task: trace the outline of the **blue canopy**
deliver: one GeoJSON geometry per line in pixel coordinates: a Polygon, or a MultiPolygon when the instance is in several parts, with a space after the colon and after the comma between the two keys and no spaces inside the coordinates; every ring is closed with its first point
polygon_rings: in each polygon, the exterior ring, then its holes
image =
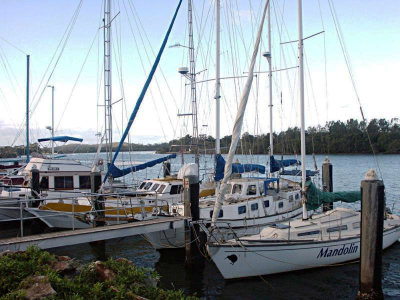
{"type": "Polygon", "coordinates": [[[38,139],[38,142],[52,141],[56,141],[65,142],[65,143],[69,141],[75,141],[82,142],[83,140],[84,139],[68,136],[54,136],[56,137],[42,138],[38,139]]]}
{"type": "MultiPolygon", "coordinates": [[[[232,166],[232,173],[258,172],[264,174],[265,174],[265,166],[256,164],[247,164],[233,163],[232,166]]],[[[215,179],[215,181],[217,181],[221,180],[224,176],[225,161],[221,154],[217,154],[216,157],[215,179]]]]}
{"type": "Polygon", "coordinates": [[[298,160],[294,159],[276,160],[275,160],[274,156],[270,156],[270,171],[271,173],[279,171],[281,168],[290,166],[295,165],[301,165],[301,162],[298,160]]]}
{"type": "Polygon", "coordinates": [[[165,161],[169,159],[176,158],[176,154],[172,154],[167,156],[154,160],[137,165],[122,169],[122,170],[115,166],[115,164],[110,164],[108,171],[108,173],[110,173],[113,178],[116,178],[124,176],[132,172],[134,172],[142,170],[156,165],[165,161]]]}

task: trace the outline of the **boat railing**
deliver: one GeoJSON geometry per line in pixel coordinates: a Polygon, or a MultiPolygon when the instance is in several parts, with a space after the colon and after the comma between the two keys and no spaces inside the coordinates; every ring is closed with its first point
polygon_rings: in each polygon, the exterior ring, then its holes
{"type": "Polygon", "coordinates": [[[0,219],[0,223],[20,221],[20,237],[24,236],[24,221],[37,219],[41,219],[44,223],[51,218],[57,218],[66,217],[71,220],[71,229],[76,230],[78,220],[94,226],[99,222],[103,222],[104,226],[134,221],[137,208],[141,209],[142,220],[147,216],[146,208],[152,207],[152,214],[158,215],[162,213],[163,207],[168,206],[168,201],[163,199],[158,199],[158,193],[155,193],[155,199],[150,199],[145,197],[129,197],[129,193],[83,193],[79,196],[53,197],[44,199],[33,197],[30,193],[26,193],[25,198],[9,198],[1,200],[0,210],[3,210],[5,216],[8,216],[7,211],[12,212],[12,217],[0,219]],[[66,204],[71,206],[60,210],[55,210],[50,207],[45,206],[51,203],[66,204]],[[86,199],[90,205],[90,209],[86,210],[82,210],[82,206],[87,206],[79,204],[79,200],[86,199]],[[42,214],[34,215],[34,209],[42,214]],[[44,209],[39,209],[39,205],[43,205],[44,209]],[[95,202],[100,205],[96,209],[95,202]],[[152,200],[151,205],[149,205],[149,200],[152,200]]]}

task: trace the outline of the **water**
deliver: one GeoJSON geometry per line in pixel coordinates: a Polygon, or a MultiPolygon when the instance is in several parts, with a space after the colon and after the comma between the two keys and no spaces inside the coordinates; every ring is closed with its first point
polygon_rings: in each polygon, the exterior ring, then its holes
{"type": "MultiPolygon", "coordinates": [[[[161,276],[160,287],[182,289],[189,294],[195,294],[206,299],[339,299],[354,299],[358,289],[359,271],[359,263],[353,263],[342,266],[309,270],[263,277],[230,281],[225,281],[214,264],[206,259],[200,260],[190,269],[184,268],[184,250],[168,250],[160,252],[155,250],[140,236],[106,241],[105,250],[107,255],[114,258],[124,257],[132,261],[137,265],[156,269],[161,276]]],[[[333,165],[333,181],[334,191],[358,190],[366,172],[371,168],[378,169],[373,156],[369,155],[330,155],[329,159],[333,165]]],[[[400,167],[400,155],[379,155],[377,160],[386,187],[387,203],[396,213],[400,214],[400,178],[398,174],[400,167]]],[[[400,242],[396,244],[384,252],[383,261],[383,288],[386,299],[400,298],[400,242]]],[[[51,251],[61,255],[68,255],[84,262],[92,261],[97,258],[96,248],[86,244],[73,246],[54,249],[51,251]]],[[[127,181],[158,177],[162,173],[159,165],[146,171],[139,172],[126,179],[127,181]]],[[[239,155],[238,160],[243,163],[257,163],[266,165],[266,156],[257,155],[252,157],[239,155]]],[[[132,161],[147,161],[163,156],[154,153],[140,152],[132,155],[132,161]]],[[[212,156],[202,156],[201,161],[201,168],[212,165],[212,156]]],[[[90,161],[95,154],[74,154],[73,157],[90,161]]],[[[180,166],[182,158],[178,157],[172,161],[172,168],[175,172],[180,166]]],[[[326,156],[317,154],[316,161],[319,168],[326,156]]],[[[191,155],[185,155],[185,162],[193,162],[195,158],[191,155]]],[[[311,157],[307,157],[307,167],[312,169],[313,163],[311,157]]]]}

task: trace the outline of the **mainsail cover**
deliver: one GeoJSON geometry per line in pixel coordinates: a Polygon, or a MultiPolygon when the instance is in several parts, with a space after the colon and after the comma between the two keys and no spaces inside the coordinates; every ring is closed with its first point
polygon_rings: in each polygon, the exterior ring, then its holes
{"type": "MultiPolygon", "coordinates": [[[[257,164],[247,164],[233,163],[232,166],[232,173],[257,172],[263,174],[265,174],[265,166],[257,164]]],[[[215,181],[220,181],[224,176],[225,161],[221,154],[217,154],[216,157],[216,162],[215,175],[214,177],[215,181]]]]}
{"type": "Polygon", "coordinates": [[[348,203],[353,203],[361,200],[361,191],[335,192],[325,192],[318,189],[311,181],[307,181],[306,184],[307,201],[306,204],[307,210],[314,210],[318,208],[323,204],[336,202],[340,201],[348,203]]]}
{"type": "Polygon", "coordinates": [[[109,170],[109,171],[113,178],[116,178],[124,176],[130,173],[139,171],[147,168],[152,167],[167,160],[174,158],[176,158],[176,154],[172,154],[167,156],[154,160],[137,165],[131,166],[127,168],[121,169],[120,169],[114,165],[116,164],[110,165],[109,170]]]}
{"type": "Polygon", "coordinates": [[[266,3],[261,21],[258,31],[257,37],[254,48],[248,75],[241,97],[239,108],[235,120],[232,136],[232,140],[229,151],[227,159],[225,166],[224,174],[215,204],[212,219],[212,226],[213,228],[218,217],[223,200],[226,193],[227,187],[227,183],[232,173],[232,166],[233,158],[235,154],[240,137],[243,123],[244,115],[248,100],[252,84],[253,78],[254,68],[256,60],[262,33],[263,27],[268,5],[269,5],[269,0],[267,0],[266,3]]]}
{"type": "Polygon", "coordinates": [[[161,46],[157,56],[150,72],[142,90],[138,98],[133,111],[128,122],[125,130],[118,146],[115,152],[109,168],[105,176],[104,175],[103,183],[105,183],[107,179],[110,174],[110,170],[115,163],[115,161],[127,136],[140,107],[149,86],[160,61],[163,52],[168,41],[169,36],[173,27],[175,20],[182,3],[182,0],[180,0],[176,9],[172,20],[170,24],[161,46]]]}
{"type": "Polygon", "coordinates": [[[301,162],[298,160],[294,159],[290,159],[276,160],[272,154],[270,157],[270,172],[273,173],[279,171],[281,168],[290,166],[295,165],[301,165],[301,162]]]}

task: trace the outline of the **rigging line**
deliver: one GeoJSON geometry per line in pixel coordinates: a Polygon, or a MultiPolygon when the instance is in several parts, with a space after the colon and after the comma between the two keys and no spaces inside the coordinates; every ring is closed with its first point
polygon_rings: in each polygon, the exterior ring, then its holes
{"type": "MultiPolygon", "coordinates": [[[[45,77],[57,53],[60,46],[64,40],[64,43],[57,59],[53,67],[53,69],[47,80],[47,81],[43,88],[39,98],[34,105],[33,109],[30,110],[30,116],[32,115],[40,101],[43,94],[48,84],[61,57],[66,45],[80,11],[83,1],[84,0],[80,0],[80,1],[63,35],[46,69],[41,79],[37,89],[30,103],[34,103],[36,96],[39,91],[45,77]],[[65,41],[64,39],[65,35],[66,36],[65,41]]],[[[19,127],[19,131],[17,133],[11,146],[13,146],[24,130],[23,125],[24,127],[25,119],[21,123],[19,127]]]]}
{"type": "MultiPolygon", "coordinates": [[[[136,17],[141,28],[147,41],[149,44],[150,49],[153,55],[154,57],[155,55],[155,53],[153,47],[152,47],[146,31],[145,30],[142,22],[138,13],[137,12],[135,7],[132,1],[130,0],[128,0],[132,5],[134,11],[136,15],[136,17]]],[[[172,98],[174,102],[176,108],[178,107],[177,104],[175,97],[169,85],[161,66],[159,67],[160,71],[165,82],[172,98]]],[[[134,19],[135,21],[136,24],[136,19],[134,19]]],[[[140,32],[139,30],[139,33],[141,36],[140,32]]],[[[143,43],[143,38],[142,41],[143,43]]]]}
{"type": "MultiPolygon", "coordinates": [[[[8,59],[7,58],[6,53],[2,47],[0,45],[0,56],[3,62],[4,61],[6,62],[4,63],[3,63],[7,73],[8,75],[9,71],[7,70],[10,70],[10,72],[20,93],[21,95],[19,96],[23,95],[23,93],[20,85],[19,84],[11,65],[8,59]],[[2,56],[1,54],[2,52],[2,56]]],[[[12,85],[14,85],[11,79],[10,77],[10,81],[12,85]]],[[[7,76],[11,77],[10,75],[7,76]]]]}
{"type": "MultiPolygon", "coordinates": [[[[140,19],[137,14],[135,15],[132,10],[132,6],[131,9],[132,13],[136,26],[138,30],[139,36],[141,40],[144,47],[144,49],[148,62],[151,63],[151,61],[146,47],[143,38],[142,34],[140,29],[142,28],[143,31],[146,38],[149,43],[149,47],[153,54],[154,56],[154,52],[152,47],[147,37],[147,35],[145,31],[144,30],[143,26],[139,27],[141,23],[140,19]]],[[[166,104],[164,100],[163,94],[161,90],[160,85],[157,79],[157,76],[153,76],[161,99],[169,121],[172,129],[174,128],[172,120],[168,109],[166,104]]],[[[170,92],[172,94],[172,92],[164,75],[163,77],[170,92]]],[[[176,103],[174,96],[172,95],[172,98],[177,108],[176,103]]],[[[129,0],[128,1],[128,3],[134,7],[133,3],[129,0]]],[[[164,133],[164,137],[167,142],[167,139],[165,133],[164,133]]],[[[164,128],[165,127],[161,126],[163,131],[164,132],[164,128]]],[[[155,100],[153,99],[154,104],[156,107],[155,103],[155,100]]],[[[173,132],[174,137],[175,136],[175,132],[173,132]]],[[[161,122],[161,118],[159,118],[160,120],[160,124],[161,122]]],[[[137,49],[139,49],[138,47],[137,45],[137,49]]]]}
{"type": "Polygon", "coordinates": [[[74,84],[70,93],[67,101],[60,118],[56,128],[57,131],[58,129],[68,106],[73,95],[73,93],[75,89],[80,78],[82,72],[89,56],[92,48],[99,32],[100,30],[101,29],[97,29],[96,33],[92,41],[88,51],[84,59],[84,60],[74,84]]]}
{"type": "Polygon", "coordinates": [[[25,55],[26,55],[28,54],[19,48],[20,47],[15,46],[15,45],[4,38],[0,36],[0,39],[7,43],[8,44],[12,47],[19,51],[20,52],[25,55]]]}
{"type": "MultiPolygon", "coordinates": [[[[360,109],[360,111],[363,121],[366,122],[363,111],[361,102],[356,85],[353,73],[351,66],[351,61],[347,49],[344,38],[334,5],[330,0],[328,0],[329,5],[331,14],[334,21],[335,27],[342,50],[342,51],[350,77],[353,87],[360,109]]],[[[383,182],[383,175],[379,164],[376,156],[376,152],[373,146],[372,141],[370,135],[368,131],[368,126],[366,126],[365,129],[371,149],[372,150],[375,162],[382,180],[383,182]]]]}
{"type": "Polygon", "coordinates": [[[21,97],[21,95],[18,95],[17,90],[15,86],[11,76],[8,70],[8,68],[5,60],[2,53],[2,49],[0,46],[0,59],[4,67],[5,72],[12,88],[12,90],[15,95],[17,99],[21,97]]]}
{"type": "MultiPolygon", "coordinates": [[[[131,22],[129,18],[128,11],[125,4],[125,0],[123,3],[124,4],[125,12],[126,13],[130,29],[131,29],[131,33],[132,33],[136,48],[138,49],[138,53],[140,62],[144,73],[146,76],[146,71],[142,57],[142,55],[139,50],[140,49],[138,45],[136,37],[133,30],[131,22]]],[[[153,95],[152,90],[150,87],[149,92],[150,96],[152,100],[153,105],[154,105],[157,115],[160,121],[160,117],[159,112],[156,105],[155,104],[154,96],[153,95]]],[[[164,137],[165,141],[166,139],[166,135],[164,131],[164,127],[162,126],[161,125],[161,129],[163,133],[164,137]]]]}

